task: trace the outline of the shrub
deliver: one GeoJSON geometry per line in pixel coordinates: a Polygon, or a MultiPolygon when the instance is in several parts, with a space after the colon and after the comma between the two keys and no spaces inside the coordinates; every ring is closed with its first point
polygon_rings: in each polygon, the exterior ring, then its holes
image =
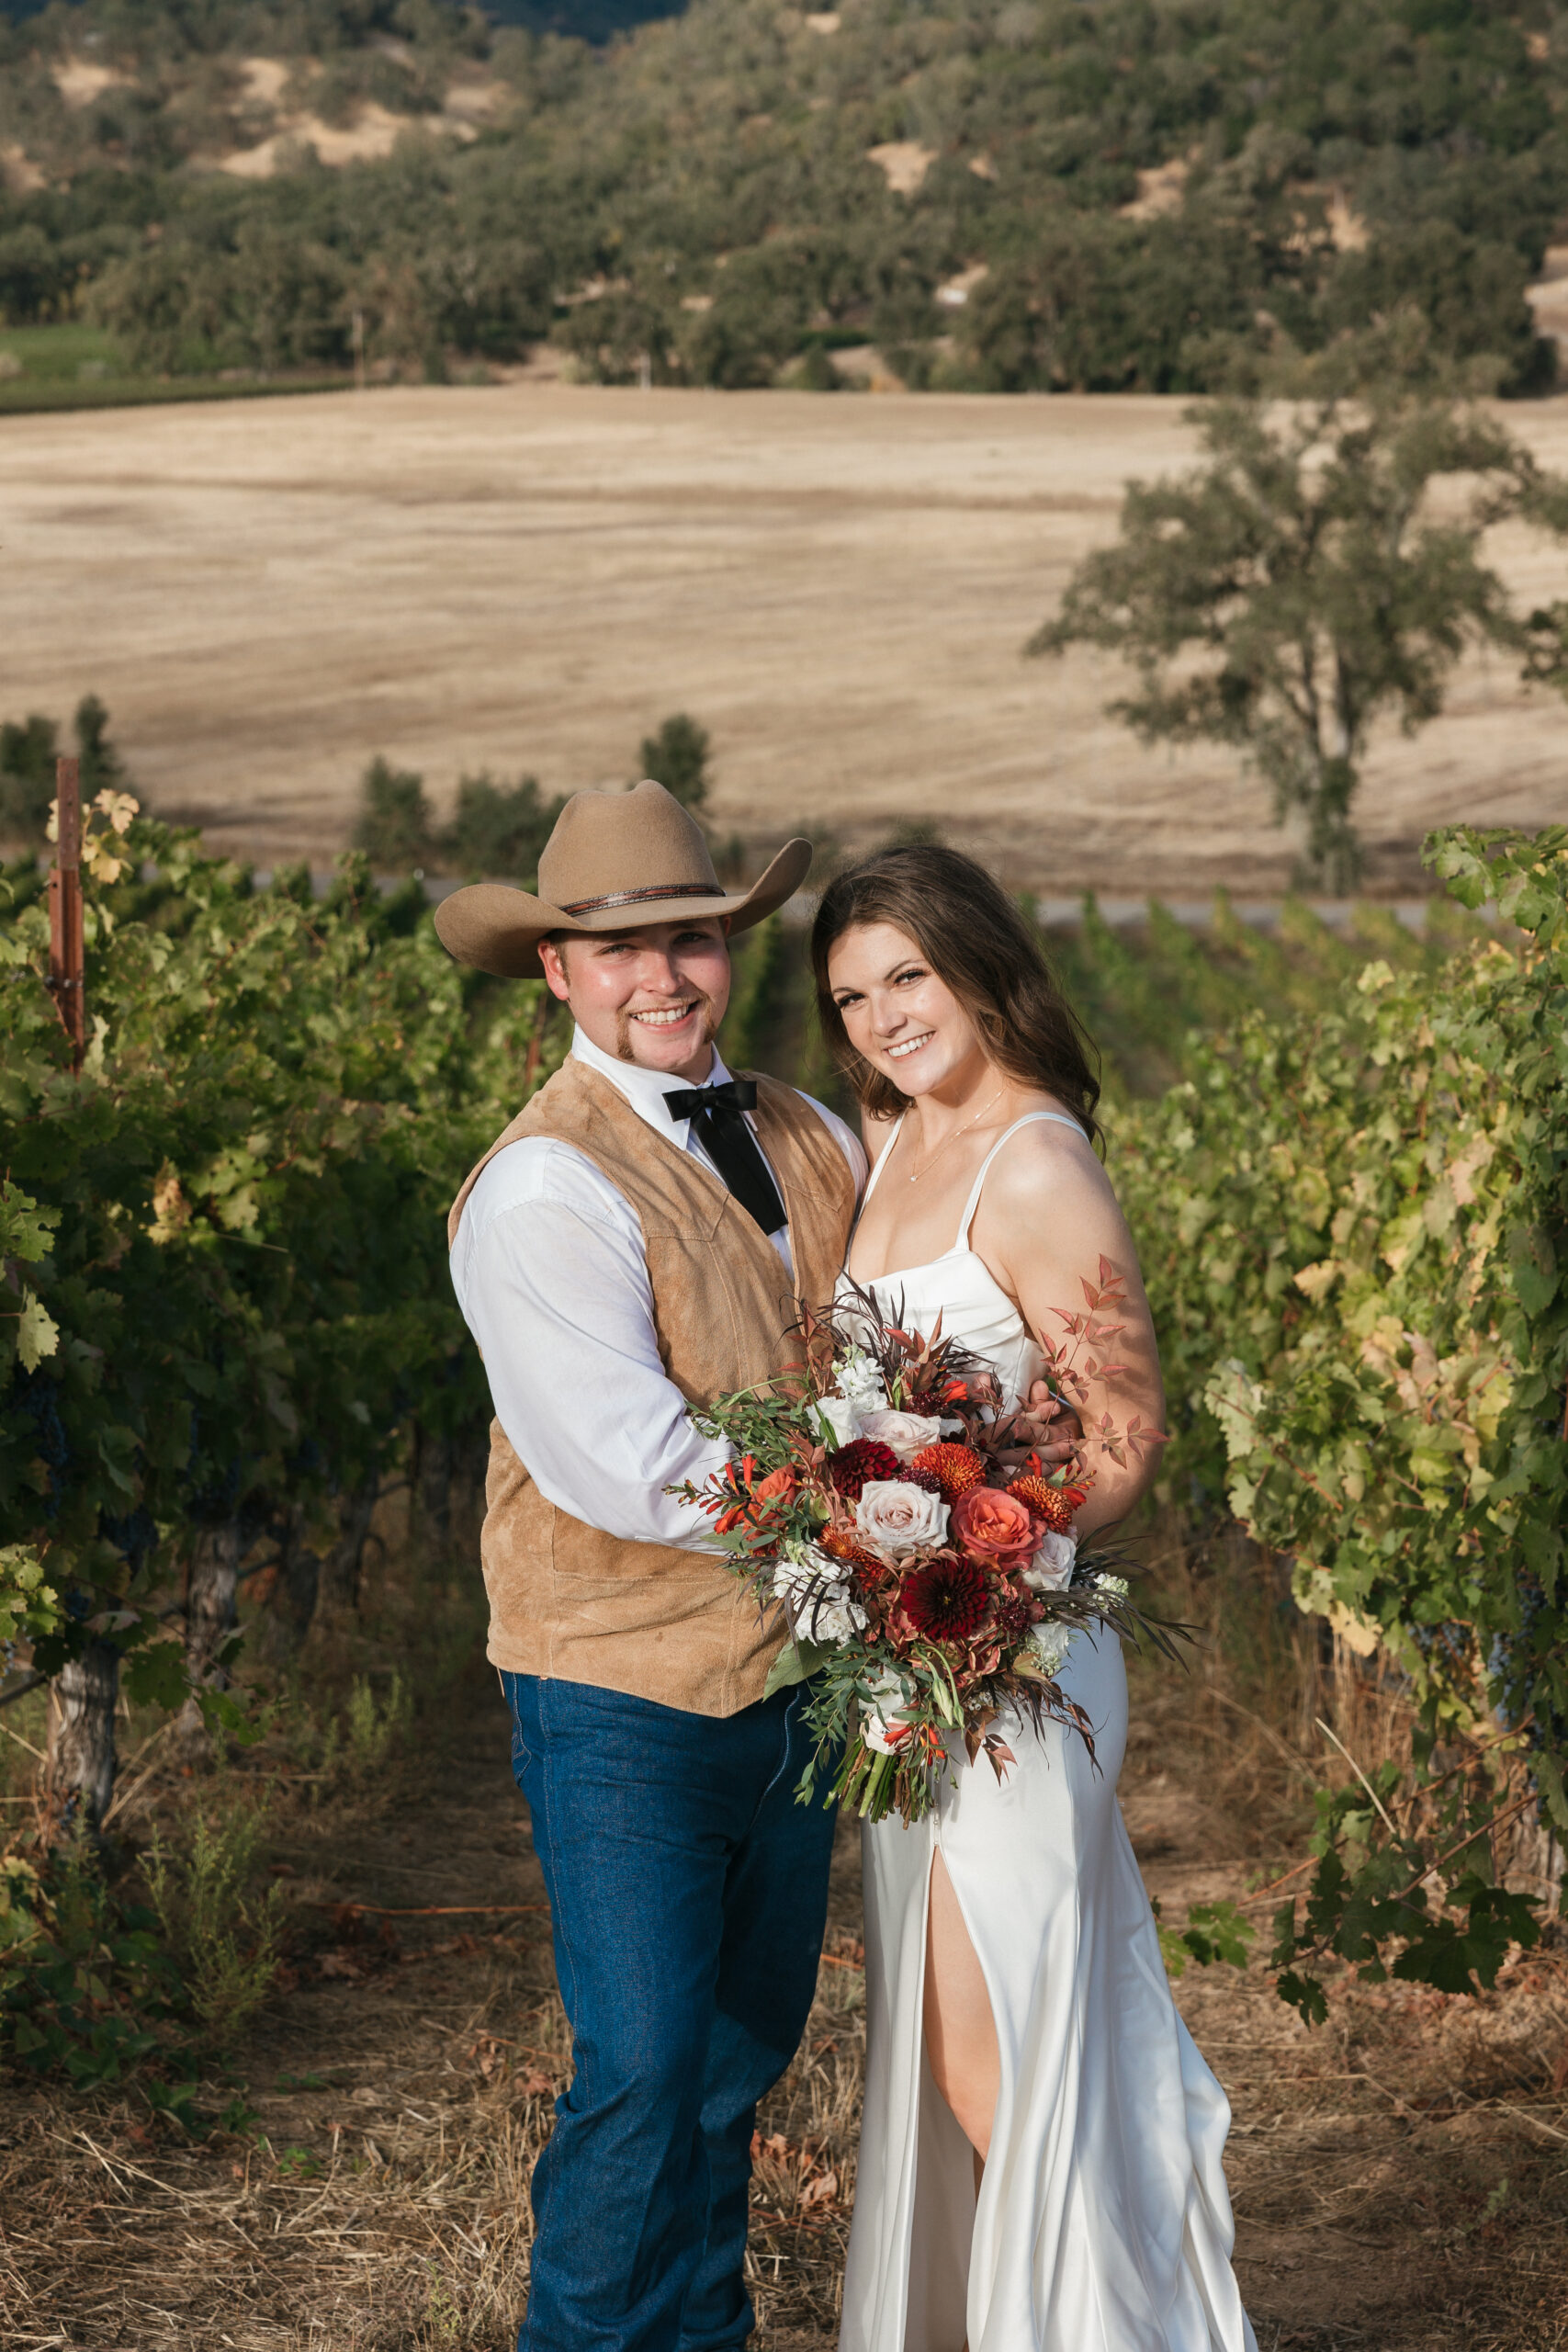
{"type": "Polygon", "coordinates": [[[663,785],[681,804],[695,812],[701,809],[707,797],[710,741],[707,731],[683,711],[666,719],[654,735],[643,740],[640,747],[641,775],[663,785]]]}
{"type": "Polygon", "coordinates": [[[454,820],[439,837],[441,857],[463,873],[511,876],[530,876],[536,869],[538,857],[565,804],[561,796],[545,801],[536,779],[526,775],[512,786],[496,784],[487,773],[460,780],[454,820]]]}
{"type": "Polygon", "coordinates": [[[381,1769],[408,1734],[412,1719],[412,1693],[396,1670],[391,1674],[384,1700],[378,1701],[369,1676],[354,1677],[346,1710],[346,1758],[350,1771],[357,1779],[367,1780],[381,1769]]]}
{"type": "Polygon", "coordinates": [[[434,840],[432,811],[419,773],[393,768],[384,756],[378,754],[367,768],[361,784],[361,811],[354,831],[354,844],[376,865],[388,869],[411,868],[423,865],[434,853],[434,840]]]}
{"type": "Polygon", "coordinates": [[[155,1838],[146,1868],[153,1905],[168,1950],[181,1968],[192,2008],[209,2041],[226,2041],[238,2037],[265,2001],[277,1974],[282,1938],[282,1893],[276,1885],[258,1899],[253,1888],[264,1834],[261,1806],[240,1803],[197,1811],[186,1836],[173,1847],[155,1838]]]}
{"type": "Polygon", "coordinates": [[[43,841],[50,806],[55,792],[55,764],[58,733],[56,723],[38,714],[30,714],[24,722],[6,722],[0,729],[0,830],[21,839],[43,841]]]}
{"type": "Polygon", "coordinates": [[[176,1963],[158,1940],[154,1913],[119,1899],[109,1888],[90,1849],[85,1844],[62,1846],[39,1860],[15,1849],[0,1856],[0,2041],[17,2064],[36,2075],[63,2074],[77,2084],[120,2082],[144,2062],[155,2062],[164,2046],[155,2028],[185,2012],[186,1996],[176,1963]]]}
{"type": "MultiPolygon", "coordinates": [[[[51,805],[55,797],[59,728],[54,721],[33,712],[23,721],[0,724],[0,832],[39,842],[44,840],[51,805]]],[[[80,784],[84,805],[102,789],[122,789],[128,777],[125,763],[108,739],[108,713],[97,696],[89,694],[78,704],[73,727],[80,763],[80,784]]]]}

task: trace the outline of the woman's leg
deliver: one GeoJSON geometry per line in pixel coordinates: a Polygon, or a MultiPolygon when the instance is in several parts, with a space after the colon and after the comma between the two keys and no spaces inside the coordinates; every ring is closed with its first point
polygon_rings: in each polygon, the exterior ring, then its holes
{"type": "Polygon", "coordinates": [[[987,1988],[940,1848],[932,1859],[929,1905],[924,2001],[924,2032],[928,2058],[936,2086],[982,2162],[987,2154],[1000,2083],[999,2052],[987,1988]]]}

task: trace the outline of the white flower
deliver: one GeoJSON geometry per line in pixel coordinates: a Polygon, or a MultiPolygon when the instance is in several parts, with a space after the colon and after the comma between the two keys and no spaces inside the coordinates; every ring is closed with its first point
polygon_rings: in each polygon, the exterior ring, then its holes
{"type": "Polygon", "coordinates": [[[861,1434],[887,1445],[906,1464],[922,1449],[938,1442],[945,1425],[943,1419],[889,1409],[862,1413],[861,1434]]]}
{"type": "Polygon", "coordinates": [[[1130,1588],[1126,1579],[1112,1575],[1101,1573],[1097,1576],[1095,1581],[1095,1591],[1109,1603],[1124,1601],[1128,1598],[1130,1588]]]}
{"type": "Polygon", "coordinates": [[[939,1497],[903,1480],[870,1481],[864,1485],[856,1506],[856,1528],[870,1544],[886,1554],[897,1555],[942,1544],[948,1533],[949,1508],[939,1497]]]}
{"type": "Polygon", "coordinates": [[[852,1348],[835,1368],[839,1393],[863,1412],[886,1409],[888,1399],[881,1370],[875,1361],[863,1351],[852,1348]]]}
{"type": "Polygon", "coordinates": [[[835,1445],[842,1448],[860,1435],[860,1410],[852,1400],[837,1396],[824,1396],[818,1400],[817,1410],[831,1430],[835,1445]]]}
{"type": "Polygon", "coordinates": [[[1055,1678],[1064,1663],[1071,1645],[1074,1629],[1060,1623],[1048,1621],[1031,1629],[1027,1645],[1032,1652],[1039,1668],[1048,1678],[1055,1678]]]}
{"type": "Polygon", "coordinates": [[[908,1736],[906,1725],[893,1726],[890,1720],[894,1710],[904,1706],[908,1697],[899,1676],[886,1669],[870,1680],[870,1702],[862,1702],[861,1736],[865,1746],[880,1755],[896,1754],[908,1736]],[[890,1735],[895,1727],[898,1733],[897,1740],[890,1735]]]}
{"type": "Polygon", "coordinates": [[[800,1638],[816,1645],[842,1644],[865,1628],[866,1616],[851,1596],[841,1565],[813,1544],[777,1562],[773,1579],[773,1597],[785,1601],[794,1632],[800,1638]]]}
{"type": "Polygon", "coordinates": [[[863,1611],[852,1600],[819,1602],[808,1608],[809,1631],[807,1638],[816,1644],[839,1645],[846,1643],[864,1629],[867,1622],[863,1611]]]}
{"type": "Polygon", "coordinates": [[[1064,1589],[1071,1579],[1077,1541],[1075,1535],[1046,1532],[1035,1554],[1032,1565],[1023,1574],[1023,1582],[1037,1592],[1064,1589]]]}

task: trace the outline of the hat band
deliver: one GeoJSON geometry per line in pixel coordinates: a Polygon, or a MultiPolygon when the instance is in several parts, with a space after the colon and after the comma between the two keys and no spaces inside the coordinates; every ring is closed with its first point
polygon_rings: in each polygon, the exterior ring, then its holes
{"type": "Polygon", "coordinates": [[[723,886],[683,883],[671,886],[651,886],[594,898],[576,902],[562,902],[562,911],[574,916],[631,905],[705,897],[724,898],[727,894],[723,886]]]}

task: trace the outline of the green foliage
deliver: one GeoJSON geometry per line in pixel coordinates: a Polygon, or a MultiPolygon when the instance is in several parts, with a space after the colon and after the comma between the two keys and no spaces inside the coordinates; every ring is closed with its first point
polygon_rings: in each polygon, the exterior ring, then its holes
{"type": "MultiPolygon", "coordinates": [[[[42,842],[56,789],[57,726],[51,719],[31,713],[24,721],[0,723],[0,831],[16,839],[42,842]]],[[[124,762],[107,737],[108,714],[97,696],[89,695],[79,703],[73,723],[84,806],[101,789],[120,789],[127,779],[124,762]]]]}
{"type": "Polygon", "coordinates": [[[354,844],[382,872],[442,867],[468,875],[525,877],[534,875],[539,855],[565,804],[561,795],[546,801],[535,778],[525,775],[514,786],[499,785],[487,774],[461,778],[452,822],[438,827],[419,773],[396,769],[378,754],[365,771],[354,844]]]}
{"type": "Polygon", "coordinates": [[[36,1550],[29,1544],[0,1544],[0,1652],[8,1657],[18,1637],[33,1644],[59,1631],[58,1594],[47,1580],[43,1565],[36,1550]]]}
{"type": "Polygon", "coordinates": [[[536,873],[539,855],[565,804],[564,795],[545,800],[536,779],[526,775],[513,786],[495,783],[487,774],[460,779],[453,821],[439,836],[437,850],[442,862],[459,872],[484,876],[529,877],[536,873]]]}
{"type": "Polygon", "coordinates": [[[1117,1117],[1112,1164],[1138,1241],[1162,1347],[1175,1438],[1167,1473],[1177,1489],[1229,1506],[1259,1544],[1290,1559],[1297,1604],[1384,1653],[1434,1732],[1476,1736],[1500,1713],[1526,1742],[1532,1778],[1554,1821],[1567,1820],[1568,1669],[1562,1619],[1568,1462],[1561,1433],[1568,1371],[1568,1222],[1562,1188],[1568,1081],[1568,832],[1528,838],[1465,830],[1435,838],[1429,854],[1474,904],[1488,896],[1511,909],[1516,940],[1469,944],[1438,977],[1371,959],[1332,1009],[1289,1024],[1245,1017],[1228,1039],[1190,1046],[1187,1077],[1161,1102],[1117,1117]]]}
{"type": "Polygon", "coordinates": [[[396,1670],[390,1676],[385,1697],[378,1701],[370,1677],[354,1677],[345,1713],[347,1765],[355,1778],[368,1781],[378,1772],[407,1736],[412,1719],[412,1693],[396,1670]]]}
{"type": "Polygon", "coordinates": [[[281,1890],[275,1885],[258,1898],[254,1886],[265,1835],[262,1805],[228,1801],[197,1811],[174,1847],[156,1837],[145,1866],[156,1917],[186,1984],[190,2006],[205,2041],[228,2044],[238,2039],[266,1998],[277,1973],[283,1931],[281,1890]]]}
{"type": "Polygon", "coordinates": [[[1160,1905],[1154,1904],[1162,1959],[1168,1975],[1175,1980],[1182,1975],[1190,1960],[1205,1966],[1220,1962],[1245,1968],[1257,1931],[1232,1902],[1222,1900],[1213,1904],[1195,1904],[1189,1907],[1187,1927],[1179,1931],[1160,1923],[1160,1905]]]}
{"type": "Polygon", "coordinates": [[[1489,1789],[1478,1796],[1465,1776],[1416,1770],[1408,1788],[1395,1766],[1385,1762],[1374,1776],[1336,1792],[1316,1791],[1317,1821],[1311,1845],[1317,1864],[1300,1920],[1295,1898],[1276,1913],[1272,1957],[1280,1995],[1310,2023],[1325,2021],[1327,2004],[1321,1979],[1303,1964],[1331,1954],[1354,1964],[1362,1982],[1380,1983],[1389,1976],[1456,1994],[1491,1988],[1511,1947],[1529,1948],[1540,1940],[1539,1898],[1509,1891],[1495,1881],[1491,1848],[1499,1813],[1489,1789]]]}
{"type": "Polygon", "coordinates": [[[1189,1072],[1190,1062],[1205,1046],[1229,1037],[1250,1013],[1284,1023],[1337,1002],[1343,988],[1374,951],[1396,971],[1435,977],[1461,942],[1481,930],[1446,899],[1429,900],[1423,932],[1412,933],[1384,910],[1364,901],[1353,905],[1348,936],[1341,936],[1299,899],[1286,899],[1271,932],[1241,922],[1224,891],[1217,893],[1208,923],[1192,931],[1154,901],[1138,926],[1111,926],[1089,895],[1079,924],[1049,932],[1045,949],[1100,1051],[1108,1100],[1113,1105],[1156,1097],[1189,1072]]]}
{"type": "Polygon", "coordinates": [[[58,1213],[44,1208],[5,1178],[0,1178],[0,1363],[19,1363],[25,1372],[31,1372],[59,1347],[59,1329],[21,1272],[22,1266],[39,1263],[49,1256],[50,1236],[59,1221],[58,1213]]]}
{"type": "Polygon", "coordinates": [[[108,739],[108,712],[97,695],[89,694],[79,704],[73,722],[80,757],[79,783],[84,805],[102,791],[122,790],[129,780],[124,761],[108,739]]]}
{"type": "Polygon", "coordinates": [[[807,359],[824,383],[825,336],[849,333],[877,345],[907,380],[1024,389],[1213,390],[1281,330],[1306,349],[1413,302],[1448,357],[1490,355],[1514,391],[1540,389],[1552,365],[1523,296],[1568,198],[1562,44],[1496,11],[1242,0],[1150,11],[1135,0],[996,6],[987,0],[859,0],[829,35],[763,0],[699,0],[679,12],[633,0],[511,0],[502,28],[466,9],[375,0],[216,0],[195,10],[170,0],[84,0],[0,33],[0,136],[38,165],[44,184],[0,201],[0,311],[16,326],[95,314],[144,369],[343,368],[357,311],[372,366],[438,374],[449,351],[513,359],[552,331],[583,372],[607,379],[766,384],[807,359]],[[410,130],[390,156],[331,172],[283,136],[302,114],[345,125],[370,101],[404,119],[410,130]],[[461,144],[440,108],[458,62],[485,71],[497,99],[479,136],[461,144]],[[88,43],[118,75],[88,106],[67,105],[51,69],[88,43]],[[213,157],[274,138],[283,169],[251,180],[210,169],[213,157]],[[896,193],[870,154],[891,141],[923,151],[919,184],[896,193]],[[243,59],[282,56],[294,70],[276,105],[257,95],[243,59]],[[1328,230],[1331,189],[1361,227],[1342,251],[1328,230]],[[938,289],[980,265],[964,306],[939,303],[938,289]],[[600,55],[576,39],[626,25],[637,28],[600,55]],[[1164,209],[1139,175],[1163,172],[1164,209]]]}
{"type": "Polygon", "coordinates": [[[773,1067],[773,1049],[778,1041],[778,1020],[786,1001],[790,978],[790,940],[776,911],[736,942],[734,979],[725,1033],[725,1056],[733,1068],[773,1067]]]}
{"type": "Polygon", "coordinates": [[[0,828],[15,838],[42,842],[51,803],[54,797],[57,730],[52,721],[32,713],[25,721],[0,724],[0,828]]]}
{"type": "Polygon", "coordinates": [[[420,866],[434,854],[434,817],[420,776],[416,772],[396,769],[379,753],[368,764],[361,784],[361,809],[355,827],[353,844],[382,870],[405,870],[420,866]]]}
{"type": "Polygon", "coordinates": [[[1059,615],[1030,641],[1032,653],[1056,653],[1081,640],[1119,652],[1138,671],[1138,691],[1109,707],[1145,741],[1233,744],[1272,786],[1277,821],[1300,820],[1307,873],[1342,889],[1356,878],[1359,851],[1349,814],[1371,726],[1387,711],[1408,735],[1438,715],[1448,677],[1466,648],[1481,643],[1524,650],[1527,639],[1498,574],[1481,560],[1483,533],[1510,515],[1568,528],[1568,485],[1541,477],[1529,453],[1489,415],[1414,376],[1397,329],[1272,379],[1269,389],[1306,394],[1287,411],[1261,396],[1194,410],[1207,461],[1186,478],[1128,488],[1119,543],[1089,555],[1070,582],[1059,615]]]}
{"type": "Polygon", "coordinates": [[[90,1855],[64,1846],[39,1864],[14,1851],[0,1856],[0,2051],[29,2074],[62,2074],[75,2085],[117,2084],[162,2059],[165,2046],[157,2028],[182,2016],[186,2000],[177,1967],[159,1940],[153,1914],[115,1897],[90,1855]]]}
{"type": "MultiPolygon", "coordinates": [[[[520,988],[470,1035],[475,984],[440,949],[425,910],[377,899],[363,860],[348,859],[321,905],[283,888],[258,894],[236,867],[201,854],[193,838],[138,818],[124,839],[118,879],[86,878],[88,1056],[76,1079],[46,983],[48,913],[37,899],[1,916],[0,1164],[11,1171],[0,1200],[15,1314],[0,1322],[10,1347],[0,1362],[0,1542],[11,1561],[39,1557],[62,1605],[52,1630],[36,1632],[35,1661],[51,1672],[96,1629],[130,1649],[137,1690],[166,1704],[185,1698],[170,1645],[142,1599],[195,1531],[233,1519],[251,1539],[302,1512],[332,1528],[336,1497],[397,1459],[413,1417],[437,1441],[483,1426],[483,1380],[451,1301],[446,1273],[445,1210],[468,1168],[517,1105],[526,1027],[537,991],[520,988]]],[[[202,1702],[228,1719],[237,1702],[214,1690],[202,1702]]]]}
{"type": "MultiPolygon", "coordinates": [[[[479,876],[533,877],[539,857],[566,803],[564,795],[545,797],[536,778],[525,775],[513,786],[498,783],[487,774],[461,778],[451,822],[438,826],[420,774],[394,767],[378,754],[365,770],[354,844],[382,872],[430,867],[479,876]]],[[[708,787],[709,736],[688,714],[670,717],[641,746],[642,773],[662,783],[684,805],[700,813],[708,787]]]]}
{"type": "Polygon", "coordinates": [[[697,813],[703,808],[708,792],[709,732],[683,711],[665,719],[653,736],[643,740],[640,747],[641,775],[663,785],[681,804],[697,813]]]}

